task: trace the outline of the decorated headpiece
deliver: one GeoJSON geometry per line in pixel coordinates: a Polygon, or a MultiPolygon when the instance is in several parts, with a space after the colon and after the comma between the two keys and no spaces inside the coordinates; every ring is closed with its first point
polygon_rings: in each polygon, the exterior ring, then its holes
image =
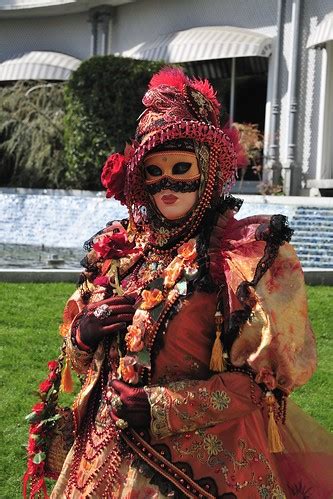
{"type": "Polygon", "coordinates": [[[147,91],[143,98],[145,109],[139,118],[135,138],[125,150],[124,155],[116,154],[111,155],[105,164],[102,175],[102,183],[107,189],[107,197],[113,196],[129,208],[131,223],[145,225],[151,229],[151,218],[146,216],[150,201],[149,195],[145,186],[145,176],[142,164],[144,157],[153,150],[175,148],[180,142],[186,150],[188,144],[196,153],[203,180],[198,202],[186,219],[177,222],[164,220],[163,227],[155,226],[151,234],[151,241],[158,246],[164,246],[166,242],[188,239],[197,230],[208,208],[229,190],[235,179],[237,166],[244,164],[244,156],[238,140],[238,131],[228,126],[222,129],[219,122],[220,108],[215,91],[207,80],[190,79],[181,69],[166,67],[152,77],[147,91]]]}

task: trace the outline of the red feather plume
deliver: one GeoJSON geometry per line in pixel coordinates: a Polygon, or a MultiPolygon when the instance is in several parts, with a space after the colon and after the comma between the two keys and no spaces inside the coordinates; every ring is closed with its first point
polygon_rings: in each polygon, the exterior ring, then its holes
{"type": "Polygon", "coordinates": [[[184,84],[185,85],[191,84],[189,79],[180,68],[168,67],[163,68],[157,73],[153,76],[149,84],[149,89],[157,87],[161,85],[165,85],[177,88],[179,91],[183,91],[184,84]]]}

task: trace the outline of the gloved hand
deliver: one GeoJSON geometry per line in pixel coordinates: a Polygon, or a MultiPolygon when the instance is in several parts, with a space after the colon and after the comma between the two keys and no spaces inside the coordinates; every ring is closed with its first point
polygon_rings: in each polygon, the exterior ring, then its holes
{"type": "Polygon", "coordinates": [[[114,403],[111,402],[112,408],[111,416],[115,423],[118,419],[122,419],[126,421],[131,428],[142,428],[150,426],[151,416],[150,409],[150,405],[148,400],[148,396],[144,389],[130,386],[122,381],[115,380],[111,382],[111,386],[115,394],[113,398],[114,403]],[[121,404],[116,400],[117,395],[120,398],[121,404]]]}
{"type": "Polygon", "coordinates": [[[134,306],[135,298],[128,296],[116,296],[105,300],[89,305],[84,313],[78,317],[78,322],[76,325],[76,339],[79,347],[87,347],[91,349],[95,349],[100,341],[106,336],[125,329],[132,321],[135,310],[134,306]]]}

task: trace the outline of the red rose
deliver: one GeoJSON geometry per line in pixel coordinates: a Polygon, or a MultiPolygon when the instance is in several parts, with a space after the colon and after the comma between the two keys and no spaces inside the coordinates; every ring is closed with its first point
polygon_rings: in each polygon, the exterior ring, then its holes
{"type": "Polygon", "coordinates": [[[101,176],[101,182],[103,186],[107,189],[106,197],[108,198],[113,197],[117,200],[121,202],[121,204],[125,204],[125,197],[124,193],[126,172],[125,161],[125,157],[119,153],[115,153],[110,155],[104,165],[101,176]]]}
{"type": "Polygon", "coordinates": [[[48,369],[51,370],[55,370],[58,366],[58,362],[55,360],[48,362],[48,369]]]}
{"type": "Polygon", "coordinates": [[[42,461],[39,463],[38,464],[34,463],[32,459],[29,459],[28,462],[28,470],[31,475],[39,474],[39,475],[43,474],[45,465],[45,461],[42,461]]]}
{"type": "Polygon", "coordinates": [[[46,380],[40,383],[39,386],[39,391],[41,394],[46,393],[47,393],[52,386],[52,382],[48,379],[46,379],[46,380]]]}
{"type": "Polygon", "coordinates": [[[30,427],[30,431],[29,429],[30,434],[41,434],[42,432],[42,425],[38,423],[39,424],[32,424],[30,427]]]}
{"type": "Polygon", "coordinates": [[[57,374],[53,371],[51,371],[48,376],[48,380],[52,382],[54,382],[57,378],[57,374]]]}
{"type": "Polygon", "coordinates": [[[109,287],[108,286],[110,282],[109,277],[105,276],[98,276],[93,282],[94,285],[105,287],[109,287]]]}
{"type": "Polygon", "coordinates": [[[39,449],[39,445],[38,447],[37,442],[35,438],[30,438],[29,440],[27,449],[29,454],[35,454],[39,449]]]}
{"type": "Polygon", "coordinates": [[[38,402],[40,403],[36,403],[32,408],[32,411],[36,413],[37,415],[42,414],[40,413],[44,410],[45,404],[42,402],[38,402]]]}
{"type": "Polygon", "coordinates": [[[94,249],[98,257],[113,259],[113,258],[118,259],[132,253],[139,251],[134,248],[135,244],[134,242],[129,242],[128,240],[126,231],[123,232],[115,233],[111,235],[104,235],[98,238],[93,245],[93,249],[94,249]]]}

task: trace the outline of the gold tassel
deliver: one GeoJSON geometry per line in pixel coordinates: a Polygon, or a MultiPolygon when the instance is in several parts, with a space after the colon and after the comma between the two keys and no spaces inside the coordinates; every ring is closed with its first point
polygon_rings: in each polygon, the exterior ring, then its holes
{"type": "Polygon", "coordinates": [[[66,356],[66,363],[64,368],[62,372],[61,383],[61,390],[66,393],[71,393],[73,390],[73,381],[71,373],[71,369],[67,358],[66,356]]]}
{"type": "Polygon", "coordinates": [[[275,397],[272,392],[266,392],[266,401],[268,412],[268,445],[270,453],[279,453],[283,451],[284,447],[282,443],[281,438],[277,424],[275,420],[274,413],[274,407],[276,403],[275,397]]]}
{"type": "Polygon", "coordinates": [[[225,370],[225,366],[224,357],[221,339],[220,339],[222,331],[223,316],[222,316],[221,312],[217,311],[215,315],[216,331],[216,338],[213,346],[212,351],[210,362],[210,370],[217,372],[222,372],[225,370]]]}

